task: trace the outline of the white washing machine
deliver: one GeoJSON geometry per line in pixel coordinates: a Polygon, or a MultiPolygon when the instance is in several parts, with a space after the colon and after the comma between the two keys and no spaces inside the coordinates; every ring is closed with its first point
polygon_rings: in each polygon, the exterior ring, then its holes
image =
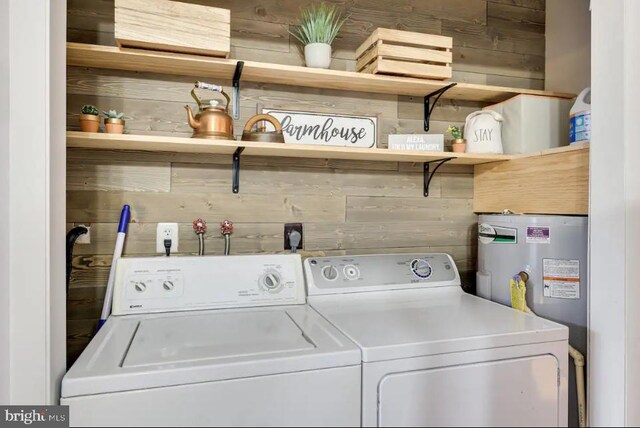
{"type": "Polygon", "coordinates": [[[361,362],[358,348],[306,304],[301,258],[296,255],[260,256],[123,258],[118,261],[114,295],[113,314],[63,379],[61,404],[70,406],[71,425],[79,426],[360,426],[360,404],[361,362]]]}
{"type": "Polygon", "coordinates": [[[310,304],[360,347],[362,356],[362,426],[567,426],[567,372],[568,328],[465,293],[454,261],[446,254],[397,255],[311,258],[304,262],[310,304]]]}

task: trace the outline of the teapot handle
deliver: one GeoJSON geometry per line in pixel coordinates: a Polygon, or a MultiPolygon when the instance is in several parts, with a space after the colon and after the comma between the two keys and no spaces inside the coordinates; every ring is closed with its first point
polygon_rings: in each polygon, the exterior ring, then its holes
{"type": "Polygon", "coordinates": [[[202,109],[202,104],[200,100],[195,92],[196,89],[203,89],[221,93],[225,98],[227,102],[225,109],[227,112],[230,102],[230,97],[224,92],[223,87],[218,85],[206,83],[207,82],[195,81],[194,87],[191,91],[191,97],[195,100],[197,104],[199,109],[202,109]]]}
{"type": "Polygon", "coordinates": [[[271,115],[267,114],[259,114],[250,118],[245,125],[244,131],[249,132],[253,127],[257,123],[261,121],[266,121],[272,124],[275,128],[276,132],[282,132],[282,126],[278,119],[271,115]]]}

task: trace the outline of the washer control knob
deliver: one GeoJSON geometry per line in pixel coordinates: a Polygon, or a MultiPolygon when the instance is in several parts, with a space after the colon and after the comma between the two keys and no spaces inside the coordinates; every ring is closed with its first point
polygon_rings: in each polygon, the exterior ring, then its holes
{"type": "Polygon", "coordinates": [[[175,286],[173,282],[169,280],[165,280],[162,285],[163,285],[164,290],[169,291],[170,291],[174,290],[175,286]]]}
{"type": "Polygon", "coordinates": [[[281,284],[281,280],[280,275],[274,272],[268,272],[263,278],[262,282],[265,288],[269,291],[274,291],[279,288],[281,284]]]}
{"type": "Polygon", "coordinates": [[[348,280],[357,280],[360,276],[360,272],[358,268],[354,265],[348,265],[344,267],[344,274],[348,280]]]}
{"type": "Polygon", "coordinates": [[[432,274],[432,268],[430,264],[426,260],[422,259],[416,259],[411,262],[411,271],[418,277],[422,279],[428,279],[432,274]]]}
{"type": "Polygon", "coordinates": [[[141,293],[145,291],[147,287],[145,283],[141,281],[137,281],[134,285],[134,287],[136,291],[141,293]]]}
{"type": "Polygon", "coordinates": [[[322,270],[322,275],[325,279],[330,281],[334,281],[338,278],[339,274],[338,270],[334,267],[334,266],[330,265],[329,266],[325,266],[322,270]]]}

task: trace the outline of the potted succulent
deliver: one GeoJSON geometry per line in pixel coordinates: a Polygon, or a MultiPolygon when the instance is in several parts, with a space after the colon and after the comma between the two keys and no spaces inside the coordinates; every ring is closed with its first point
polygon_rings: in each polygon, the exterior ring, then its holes
{"type": "Polygon", "coordinates": [[[466,141],[463,137],[462,131],[459,127],[455,126],[448,126],[447,132],[453,137],[452,144],[452,152],[463,153],[466,151],[466,141]]]}
{"type": "Polygon", "coordinates": [[[347,18],[342,18],[341,14],[337,11],[336,6],[322,2],[302,9],[299,24],[290,32],[304,47],[304,54],[307,67],[320,68],[329,68],[331,61],[331,55],[332,51],[331,46],[337,35],[347,18]]]}
{"type": "Polygon", "coordinates": [[[98,132],[100,119],[98,110],[95,106],[91,105],[84,105],[81,110],[80,121],[80,127],[83,132],[98,132]]]}
{"type": "Polygon", "coordinates": [[[124,132],[125,121],[124,118],[124,113],[119,113],[115,110],[109,110],[108,112],[102,111],[105,116],[104,123],[106,133],[121,134],[124,132]]]}

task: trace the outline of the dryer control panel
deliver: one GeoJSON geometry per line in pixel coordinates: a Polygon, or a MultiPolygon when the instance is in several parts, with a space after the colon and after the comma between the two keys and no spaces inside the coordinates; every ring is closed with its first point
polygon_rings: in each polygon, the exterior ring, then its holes
{"type": "Polygon", "coordinates": [[[142,313],[163,312],[241,307],[301,304],[305,302],[304,280],[300,255],[288,255],[172,257],[121,258],[117,261],[114,288],[113,315],[142,313]]]}
{"type": "Polygon", "coordinates": [[[454,261],[448,254],[431,254],[405,254],[329,257],[312,258],[305,260],[304,267],[309,295],[315,295],[400,289],[445,286],[460,286],[459,274],[454,261]]]}

